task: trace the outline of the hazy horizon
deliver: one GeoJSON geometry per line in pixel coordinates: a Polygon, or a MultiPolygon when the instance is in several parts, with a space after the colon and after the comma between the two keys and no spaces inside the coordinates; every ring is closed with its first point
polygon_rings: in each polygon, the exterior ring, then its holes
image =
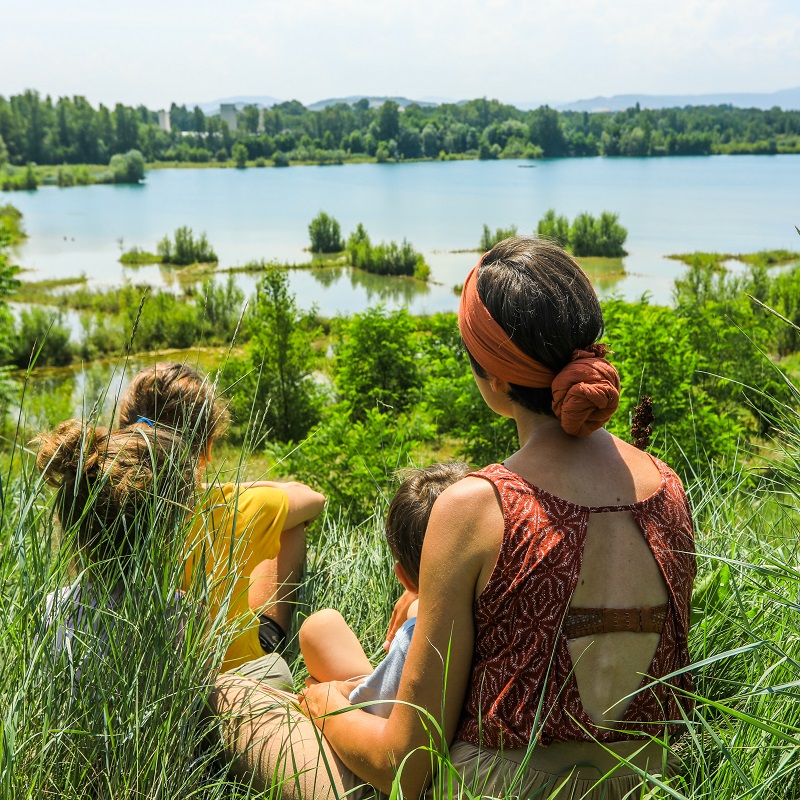
{"type": "Polygon", "coordinates": [[[119,102],[162,109],[172,102],[194,104],[231,96],[254,95],[300,100],[303,104],[352,95],[466,99],[484,96],[515,104],[548,103],[555,106],[593,97],[626,94],[671,95],[772,92],[797,86],[800,73],[800,4],[788,0],[656,0],[645,9],[634,1],[566,0],[559,4],[498,0],[465,2],[410,0],[404,5],[367,3],[362,0],[297,0],[292,5],[245,0],[231,13],[205,0],[165,4],[142,0],[133,12],[129,8],[78,0],[68,6],[51,0],[5,7],[0,32],[0,94],[7,96],[32,88],[46,95],[84,95],[93,105],[119,102]]]}

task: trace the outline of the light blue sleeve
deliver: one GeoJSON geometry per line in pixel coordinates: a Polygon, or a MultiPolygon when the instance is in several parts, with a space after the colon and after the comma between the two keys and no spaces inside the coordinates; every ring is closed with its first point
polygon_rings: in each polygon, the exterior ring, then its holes
{"type": "Polygon", "coordinates": [[[390,715],[393,703],[387,702],[378,702],[396,699],[403,667],[407,656],[415,625],[416,617],[406,621],[397,632],[386,657],[369,677],[350,694],[349,699],[352,704],[365,703],[373,703],[363,709],[368,712],[386,718],[390,715]]]}

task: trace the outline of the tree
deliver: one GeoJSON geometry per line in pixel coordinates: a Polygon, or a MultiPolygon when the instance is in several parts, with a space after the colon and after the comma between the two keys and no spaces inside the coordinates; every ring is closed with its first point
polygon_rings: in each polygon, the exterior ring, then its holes
{"type": "Polygon", "coordinates": [[[329,253],[340,252],[345,248],[341,236],[341,229],[338,221],[321,210],[309,225],[309,233],[311,244],[311,252],[318,253],[329,253]]]}
{"type": "Polygon", "coordinates": [[[273,437],[282,442],[302,440],[319,418],[321,391],[313,376],[315,356],[308,343],[318,334],[311,326],[310,318],[298,310],[295,297],[289,292],[287,271],[276,265],[269,265],[257,287],[255,300],[246,321],[251,337],[247,350],[247,360],[250,371],[235,396],[235,409],[239,418],[247,419],[253,412],[261,414],[273,437]]]}
{"type": "Polygon", "coordinates": [[[255,135],[258,131],[260,120],[260,109],[255,105],[246,105],[239,116],[239,124],[244,131],[255,135]]]}
{"type": "Polygon", "coordinates": [[[248,156],[247,148],[240,142],[236,142],[233,146],[231,152],[232,157],[234,160],[237,168],[245,168],[248,156]]]}
{"type": "Polygon", "coordinates": [[[385,412],[388,407],[401,411],[411,405],[421,382],[421,378],[414,339],[414,323],[406,309],[390,312],[379,306],[370,308],[342,323],[338,333],[334,370],[337,390],[341,398],[349,403],[353,419],[364,419],[369,410],[375,408],[385,412]]]}
{"type": "Polygon", "coordinates": [[[440,138],[437,130],[435,126],[429,123],[425,127],[422,132],[422,146],[425,157],[434,158],[438,156],[440,149],[440,138]]]}
{"type": "Polygon", "coordinates": [[[391,100],[387,100],[381,106],[378,117],[380,140],[387,142],[397,136],[399,125],[399,107],[397,103],[391,100]]]}

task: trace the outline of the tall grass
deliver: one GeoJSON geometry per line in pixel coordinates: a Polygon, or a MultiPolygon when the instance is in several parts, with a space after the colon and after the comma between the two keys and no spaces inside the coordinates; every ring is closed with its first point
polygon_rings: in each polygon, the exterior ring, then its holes
{"type": "MultiPolygon", "coordinates": [[[[109,602],[110,585],[97,582],[98,608],[89,612],[86,635],[74,637],[68,648],[55,646],[68,608],[62,604],[47,614],[46,597],[77,579],[69,558],[71,533],[55,525],[50,492],[44,490],[31,458],[17,440],[12,464],[6,457],[0,478],[0,798],[198,798],[227,800],[257,797],[256,791],[229,778],[205,703],[229,631],[221,619],[206,620],[200,585],[176,608],[175,593],[181,575],[181,531],[166,529],[158,496],[142,507],[151,535],[126,573],[124,594],[109,602]]],[[[665,788],[653,783],[637,797],[746,798],[800,798],[800,515],[800,419],[789,411],[780,422],[783,433],[771,458],[759,469],[698,470],[704,477],[687,486],[695,513],[700,566],[690,647],[695,664],[696,704],[675,747],[684,764],[684,777],[665,788]]],[[[357,631],[368,653],[378,654],[398,586],[392,575],[379,516],[357,526],[329,516],[311,546],[299,610],[302,614],[327,606],[337,607],[357,631]]],[[[454,782],[444,757],[434,795],[479,796],[481,790],[454,782]]],[[[306,674],[293,646],[289,653],[298,685],[306,674]]]]}

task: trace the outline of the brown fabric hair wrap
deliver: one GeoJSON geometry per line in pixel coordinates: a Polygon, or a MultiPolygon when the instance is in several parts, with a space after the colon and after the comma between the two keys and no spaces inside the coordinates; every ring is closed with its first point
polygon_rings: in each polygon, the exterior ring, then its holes
{"type": "Polygon", "coordinates": [[[552,384],[553,399],[552,408],[567,433],[579,437],[585,437],[605,424],[618,408],[620,396],[620,381],[616,368],[606,360],[607,347],[602,344],[594,344],[585,350],[575,350],[571,361],[558,373],[552,384]]]}
{"type": "Polygon", "coordinates": [[[617,370],[604,358],[609,351],[604,344],[593,344],[584,349],[575,351],[570,362],[557,374],[545,365],[523,352],[493,318],[479,297],[477,283],[480,260],[466,278],[462,292],[458,317],[460,333],[469,352],[487,372],[509,383],[534,388],[551,388],[553,393],[552,409],[566,433],[582,438],[601,427],[609,420],[619,405],[620,383],[617,370]]]}

